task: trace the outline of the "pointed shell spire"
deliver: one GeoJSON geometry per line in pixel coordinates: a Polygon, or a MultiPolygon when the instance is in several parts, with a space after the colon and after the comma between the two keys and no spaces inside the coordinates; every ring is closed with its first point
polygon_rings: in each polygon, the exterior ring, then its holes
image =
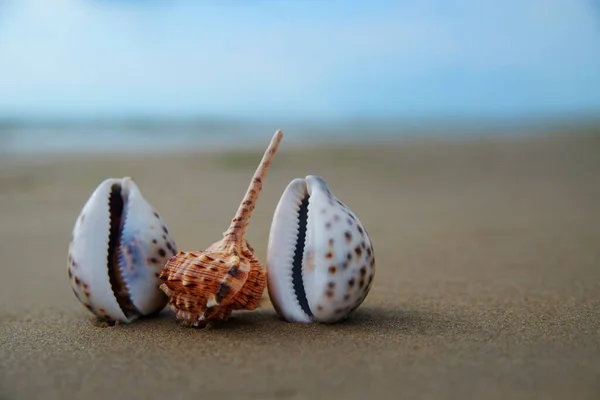
{"type": "Polygon", "coordinates": [[[178,320],[187,325],[203,328],[210,321],[226,321],[233,310],[255,310],[261,298],[266,284],[266,272],[257,258],[245,238],[245,232],[262,186],[275,154],[283,137],[283,133],[279,129],[272,139],[252,179],[244,197],[229,227],[223,234],[223,238],[202,251],[181,251],[166,263],[160,276],[162,283],[160,287],[169,297],[169,306],[175,313],[178,320]]]}
{"type": "Polygon", "coordinates": [[[227,231],[223,234],[225,239],[232,245],[240,245],[244,236],[247,227],[249,223],[250,216],[254,209],[259,195],[262,188],[263,181],[269,170],[275,154],[283,137],[282,131],[278,130],[273,137],[251,181],[244,197],[227,231]]]}

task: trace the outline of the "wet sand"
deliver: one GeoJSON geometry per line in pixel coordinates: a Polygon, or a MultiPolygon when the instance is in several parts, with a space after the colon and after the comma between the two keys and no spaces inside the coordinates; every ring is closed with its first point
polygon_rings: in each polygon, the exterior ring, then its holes
{"type": "Polygon", "coordinates": [[[259,311],[236,313],[228,323],[204,331],[180,326],[167,308],[157,318],[104,328],[75,298],[67,281],[67,248],[73,224],[88,196],[105,177],[130,175],[166,221],[180,249],[199,251],[220,238],[233,216],[261,154],[257,152],[158,156],[70,157],[10,163],[0,159],[0,254],[0,399],[141,398],[308,399],[437,399],[446,398],[525,399],[600,399],[600,137],[563,137],[519,140],[416,141],[366,147],[290,148],[284,141],[267,178],[248,231],[248,239],[264,262],[272,212],[288,181],[313,173],[325,177],[334,193],[358,215],[370,233],[375,248],[377,270],[371,292],[362,306],[347,322],[334,325],[284,323],[276,318],[266,293],[259,311]]]}

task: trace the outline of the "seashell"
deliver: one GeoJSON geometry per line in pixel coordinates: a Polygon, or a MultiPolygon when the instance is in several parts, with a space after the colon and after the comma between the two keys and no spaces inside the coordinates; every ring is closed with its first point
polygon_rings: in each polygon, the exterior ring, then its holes
{"type": "Polygon", "coordinates": [[[84,206],[74,225],[73,234],[69,248],[68,269],[71,286],[76,296],[91,312],[108,321],[128,323],[140,317],[159,312],[167,304],[167,297],[157,288],[160,283],[158,276],[166,260],[176,253],[176,246],[163,220],[151,205],[147,202],[134,182],[129,176],[121,179],[110,178],[103,181],[95,190],[84,206]]]}
{"type": "Polygon", "coordinates": [[[325,181],[320,177],[311,175],[303,179],[294,179],[286,188],[275,210],[270,232],[267,253],[268,293],[279,318],[293,322],[318,322],[331,323],[342,321],[363,302],[370,290],[375,270],[374,250],[368,233],[356,215],[343,203],[333,195],[325,181]]]}
{"type": "Polygon", "coordinates": [[[223,232],[223,238],[202,251],[182,251],[168,261],[163,268],[160,278],[163,283],[159,286],[169,297],[169,306],[175,313],[177,318],[182,324],[195,327],[204,327],[210,322],[226,321],[234,310],[254,310],[259,305],[266,283],[266,272],[259,261],[254,255],[254,251],[245,238],[245,230],[275,153],[283,137],[282,131],[278,130],[272,139],[256,171],[240,206],[227,231],[223,232]]]}

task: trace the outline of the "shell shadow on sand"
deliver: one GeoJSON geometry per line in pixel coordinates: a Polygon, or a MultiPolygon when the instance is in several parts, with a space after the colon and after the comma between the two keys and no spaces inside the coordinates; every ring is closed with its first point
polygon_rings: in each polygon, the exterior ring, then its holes
{"type": "MultiPolygon", "coordinates": [[[[286,322],[277,317],[274,310],[270,308],[265,308],[253,311],[240,311],[233,314],[228,321],[212,324],[204,328],[195,328],[184,326],[177,321],[173,311],[165,309],[159,314],[145,317],[129,325],[143,329],[152,327],[166,334],[174,329],[182,333],[186,331],[194,335],[204,332],[208,334],[224,334],[241,338],[257,334],[267,334],[277,331],[291,338],[301,340],[308,334],[336,335],[341,333],[348,334],[360,333],[377,336],[384,335],[415,336],[436,336],[442,334],[456,334],[465,333],[471,330],[467,322],[454,313],[396,309],[388,307],[363,307],[351,314],[346,320],[334,324],[312,323],[308,324],[286,322]]],[[[108,327],[110,325],[94,319],[96,326],[108,327]]]]}

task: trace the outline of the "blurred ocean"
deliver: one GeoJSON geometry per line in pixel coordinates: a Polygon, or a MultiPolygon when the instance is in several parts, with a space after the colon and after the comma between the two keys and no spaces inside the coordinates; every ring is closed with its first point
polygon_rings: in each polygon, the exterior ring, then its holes
{"type": "Polygon", "coordinates": [[[450,140],[478,137],[519,137],[576,130],[597,131],[597,124],[587,125],[580,122],[576,125],[563,121],[556,123],[530,121],[510,124],[505,121],[488,123],[414,122],[355,121],[339,123],[268,122],[262,123],[183,123],[175,121],[159,122],[131,122],[121,123],[109,122],[75,123],[4,122],[0,122],[0,154],[13,156],[26,155],[93,153],[97,154],[188,151],[211,151],[223,149],[262,149],[273,133],[280,128],[285,132],[287,144],[306,146],[322,143],[344,144],[360,142],[387,142],[398,139],[440,138],[450,140]]]}

